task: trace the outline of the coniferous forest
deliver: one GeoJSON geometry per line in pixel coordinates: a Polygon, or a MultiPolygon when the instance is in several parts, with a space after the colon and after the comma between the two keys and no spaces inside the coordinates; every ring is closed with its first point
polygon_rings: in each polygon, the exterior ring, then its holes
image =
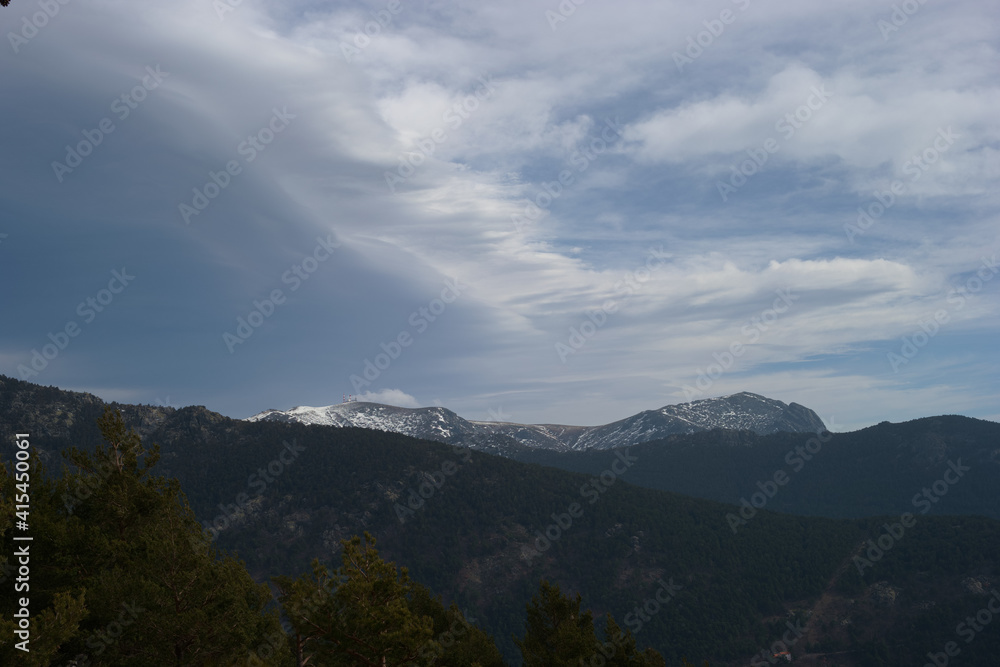
{"type": "Polygon", "coordinates": [[[0,287],[0,667],[772,667],[1000,667],[1000,62],[998,0],[801,2],[658,0],[0,0],[0,287]]]}
{"type": "MultiPolygon", "coordinates": [[[[26,658],[7,642],[3,649],[3,664],[134,665],[410,665],[499,666],[505,664],[492,638],[477,627],[454,604],[447,608],[428,588],[410,579],[408,571],[380,558],[371,534],[342,541],[341,565],[332,571],[316,559],[309,574],[274,577],[277,605],[268,587],[254,583],[241,560],[218,552],[195,518],[176,480],[150,474],[159,459],[159,447],[145,448],[137,434],[125,428],[121,414],[108,408],[98,425],[105,442],[89,454],[75,448],[65,452],[68,464],[59,478],[50,480],[36,457],[29,460],[34,497],[35,554],[58,555],[33,571],[35,615],[33,651],[26,658]],[[85,499],[76,499],[77,488],[92,489],[85,499]]],[[[524,639],[517,642],[527,665],[574,665],[590,659],[611,665],[664,665],[663,657],[651,649],[639,653],[632,633],[619,628],[609,614],[602,642],[595,631],[593,615],[544,580],[528,609],[524,639]]],[[[5,537],[11,536],[17,491],[24,488],[6,467],[0,467],[5,537]]],[[[4,637],[15,636],[17,604],[11,599],[2,621],[4,637]]]]}
{"type": "MultiPolygon", "coordinates": [[[[767,664],[784,649],[805,664],[906,665],[959,641],[965,664],[990,664],[999,640],[975,615],[988,607],[996,582],[1000,522],[975,516],[893,515],[838,520],[759,511],[734,531],[731,518],[741,507],[632,486],[629,476],[574,473],[381,432],[229,420],[200,408],[168,410],[138,406],[106,406],[80,395],[11,382],[0,407],[6,428],[15,412],[37,434],[31,464],[33,664],[302,664],[554,664],[767,664]],[[47,407],[29,413],[18,407],[28,397],[47,407]]],[[[5,544],[11,542],[17,486],[11,449],[4,447],[3,489],[5,544]]],[[[12,637],[19,601],[3,596],[3,631],[12,637]]],[[[24,662],[6,643],[4,665],[24,662]]],[[[617,452],[605,452],[608,471],[614,467],[617,452]]]]}

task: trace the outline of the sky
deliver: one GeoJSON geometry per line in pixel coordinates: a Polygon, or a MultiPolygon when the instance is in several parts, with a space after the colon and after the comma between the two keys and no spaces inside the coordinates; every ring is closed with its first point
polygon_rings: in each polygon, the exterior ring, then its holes
{"type": "Polygon", "coordinates": [[[205,407],[239,419],[270,408],[339,403],[345,394],[406,407],[442,405],[469,419],[597,425],[670,404],[746,391],[808,406],[837,431],[946,413],[1000,421],[1000,214],[1000,21],[989,2],[839,2],[530,0],[499,3],[377,0],[368,2],[217,0],[14,0],[0,11],[0,148],[0,374],[122,402],[205,407]]]}

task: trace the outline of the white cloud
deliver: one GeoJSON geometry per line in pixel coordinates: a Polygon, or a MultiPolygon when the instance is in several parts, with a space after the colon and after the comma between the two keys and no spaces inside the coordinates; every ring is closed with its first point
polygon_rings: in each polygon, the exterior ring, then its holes
{"type": "MultiPolygon", "coordinates": [[[[153,341],[113,362],[80,341],[50,371],[58,382],[59,366],[109,371],[86,386],[122,386],[118,373],[176,373],[166,359],[211,379],[177,377],[192,396],[233,394],[240,415],[292,400],[270,394],[298,392],[294,401],[312,405],[330,377],[345,378],[434,296],[444,278],[459,277],[469,288],[380,380],[465,404],[474,415],[486,412],[471,396],[524,396],[505,407],[527,419],[572,421],[593,416],[590,400],[619,416],[662,402],[790,286],[801,298],[744,357],[732,390],[787,390],[832,377],[838,365],[911,331],[980,260],[998,249],[996,178],[1000,176],[996,31],[981,3],[959,2],[945,9],[925,4],[903,29],[884,40],[875,23],[889,11],[858,0],[818,6],[750,4],[696,61],[679,73],[671,57],[720,10],[683,2],[584,3],[553,32],[543,13],[558,3],[405,5],[350,63],[341,50],[384,3],[243,5],[220,21],[208,4],[81,0],[69,6],[4,69],[8,119],[0,172],[10,186],[9,216],[52,234],[16,251],[37,259],[48,282],[26,287],[14,306],[30,314],[23,338],[0,341],[0,359],[19,361],[60,317],[44,311],[51,292],[71,294],[92,269],[86,257],[110,266],[124,258],[149,266],[137,302],[163,304],[120,313],[122,330],[153,341]],[[333,228],[344,248],[230,359],[217,337],[281,281],[282,273],[333,228]],[[146,64],[161,63],[172,76],[59,188],[47,165],[107,112],[108,100],[133,85],[146,64]],[[294,121],[190,227],[180,223],[176,205],[236,154],[238,144],[265,125],[275,105],[297,115],[294,121]],[[663,246],[672,256],[566,365],[553,350],[592,308],[621,297],[619,282],[642,263],[647,247],[663,246]],[[715,193],[715,181],[773,136],[781,148],[727,206],[715,193]],[[894,179],[907,179],[904,195],[863,235],[848,243],[842,227],[894,179]],[[392,195],[384,178],[435,129],[444,126],[448,136],[392,195]],[[617,115],[627,127],[624,139],[579,170],[570,157],[617,115]],[[960,136],[919,179],[910,181],[906,162],[949,126],[960,136]],[[510,220],[564,171],[575,177],[527,228],[517,231],[510,220]],[[497,89],[455,128],[445,122],[445,111],[466,99],[486,73],[497,89]],[[832,93],[789,138],[775,124],[807,103],[816,88],[832,93]],[[248,381],[257,363],[303,376],[282,385],[248,381]],[[786,370],[788,382],[774,382],[773,364],[801,364],[827,354],[823,370],[786,370]],[[173,315],[190,339],[159,337],[163,310],[173,315]]],[[[948,331],[967,333],[996,327],[996,293],[992,285],[953,318],[948,331]]],[[[850,380],[880,398],[890,392],[934,409],[926,376],[907,386],[888,385],[874,368],[850,380]]],[[[384,390],[384,402],[417,404],[401,390],[384,390]]],[[[954,396],[970,398],[983,387],[953,383],[954,396]]],[[[0,253],[14,253],[14,222],[0,253]]],[[[941,354],[964,352],[939,338],[941,354]]],[[[902,411],[903,399],[884,403],[902,411]]]]}
{"type": "Polygon", "coordinates": [[[400,407],[411,408],[422,407],[416,398],[398,389],[385,389],[374,392],[368,391],[356,396],[357,400],[364,402],[369,402],[378,403],[400,407]]]}

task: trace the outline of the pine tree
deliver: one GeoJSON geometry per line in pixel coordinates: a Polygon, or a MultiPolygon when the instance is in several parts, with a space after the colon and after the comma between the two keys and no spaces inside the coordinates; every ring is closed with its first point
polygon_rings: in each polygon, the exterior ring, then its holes
{"type": "Polygon", "coordinates": [[[474,625],[475,619],[467,617],[454,603],[446,609],[439,597],[434,597],[429,589],[414,581],[408,606],[416,613],[431,617],[433,621],[433,640],[427,642],[421,649],[421,657],[428,660],[437,667],[504,667],[505,663],[492,637],[474,625]]]}
{"type": "Polygon", "coordinates": [[[5,638],[0,647],[0,664],[21,665],[28,667],[45,667],[54,662],[61,646],[77,633],[80,622],[86,615],[83,592],[51,591],[39,585],[45,580],[38,577],[38,568],[49,555],[43,548],[43,541],[14,542],[14,534],[34,537],[46,534],[50,524],[48,518],[50,507],[46,507],[54,494],[54,489],[35,453],[31,452],[24,475],[8,470],[6,465],[0,465],[0,532],[3,536],[5,548],[0,555],[0,583],[7,594],[0,596],[0,634],[5,638]],[[28,652],[20,650],[14,645],[21,640],[14,632],[20,628],[20,601],[23,597],[29,601],[28,611],[30,615],[28,652]],[[25,500],[24,495],[29,499],[28,530],[14,532],[15,508],[16,500],[25,500]],[[28,544],[28,581],[18,581],[20,557],[12,558],[7,554],[28,544]],[[6,545],[13,545],[9,553],[6,545]]]}
{"type": "Polygon", "coordinates": [[[407,570],[380,559],[372,535],[365,533],[364,540],[358,536],[342,541],[342,565],[333,573],[314,559],[312,577],[303,575],[296,579],[276,577],[281,605],[294,630],[292,639],[298,665],[366,665],[384,667],[408,665],[477,665],[493,667],[503,664],[495,645],[485,633],[473,627],[456,607],[447,608],[424,587],[410,580],[407,570]]]}
{"type": "Polygon", "coordinates": [[[333,574],[316,559],[313,563],[313,578],[293,581],[285,577],[274,578],[282,593],[280,599],[293,627],[303,656],[299,664],[388,666],[403,665],[418,659],[420,647],[432,637],[432,623],[430,618],[415,615],[409,610],[406,599],[411,587],[406,569],[397,572],[395,564],[382,561],[374,547],[374,539],[366,532],[364,545],[358,536],[343,542],[342,566],[333,574]]]}
{"type": "Polygon", "coordinates": [[[33,477],[32,510],[36,549],[45,555],[32,570],[32,588],[51,596],[53,619],[59,619],[65,632],[52,656],[52,662],[86,665],[245,665],[251,656],[268,655],[257,664],[288,665],[292,659],[276,611],[263,612],[271,597],[266,586],[254,583],[242,563],[215,550],[195,519],[177,482],[149,474],[158,457],[158,446],[145,450],[138,435],[126,428],[119,413],[108,408],[98,424],[108,446],[98,446],[92,455],[72,448],[65,455],[75,470],[66,469],[55,484],[33,477]],[[79,615],[78,628],[71,622],[79,615]]]}
{"type": "Polygon", "coordinates": [[[523,640],[513,639],[521,651],[525,667],[576,667],[580,665],[604,665],[626,667],[662,667],[666,664],[660,654],[649,648],[642,654],[637,650],[635,640],[630,631],[621,631],[609,613],[605,628],[606,641],[601,642],[596,635],[593,616],[589,610],[581,612],[581,596],[572,599],[562,594],[558,586],[543,580],[538,593],[527,606],[526,633],[523,640]]]}
{"type": "Polygon", "coordinates": [[[658,652],[650,648],[640,654],[637,648],[636,641],[630,630],[622,631],[609,613],[606,618],[605,633],[606,640],[602,645],[602,653],[606,658],[606,667],[665,667],[665,661],[658,652]]]}
{"type": "Polygon", "coordinates": [[[522,654],[525,667],[577,667],[581,660],[588,660],[598,649],[599,644],[594,627],[594,620],[591,611],[580,612],[581,598],[579,593],[574,601],[562,594],[558,586],[543,580],[538,593],[527,607],[526,634],[523,640],[514,639],[522,654]]]}

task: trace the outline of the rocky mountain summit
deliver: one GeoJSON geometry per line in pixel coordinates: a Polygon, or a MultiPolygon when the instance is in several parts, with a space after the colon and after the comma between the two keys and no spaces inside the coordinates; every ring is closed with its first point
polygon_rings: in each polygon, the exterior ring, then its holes
{"type": "Polygon", "coordinates": [[[762,435],[778,432],[817,432],[825,430],[825,425],[815,412],[796,403],[788,404],[748,392],[666,406],[656,410],[649,410],[609,424],[590,427],[552,424],[523,424],[494,421],[470,421],[443,407],[405,408],[366,402],[349,402],[322,407],[299,406],[286,411],[268,410],[251,417],[246,421],[277,421],[343,427],[369,428],[509,455],[518,449],[545,449],[557,451],[601,450],[632,445],[677,434],[688,434],[712,429],[747,430],[762,435]]]}

